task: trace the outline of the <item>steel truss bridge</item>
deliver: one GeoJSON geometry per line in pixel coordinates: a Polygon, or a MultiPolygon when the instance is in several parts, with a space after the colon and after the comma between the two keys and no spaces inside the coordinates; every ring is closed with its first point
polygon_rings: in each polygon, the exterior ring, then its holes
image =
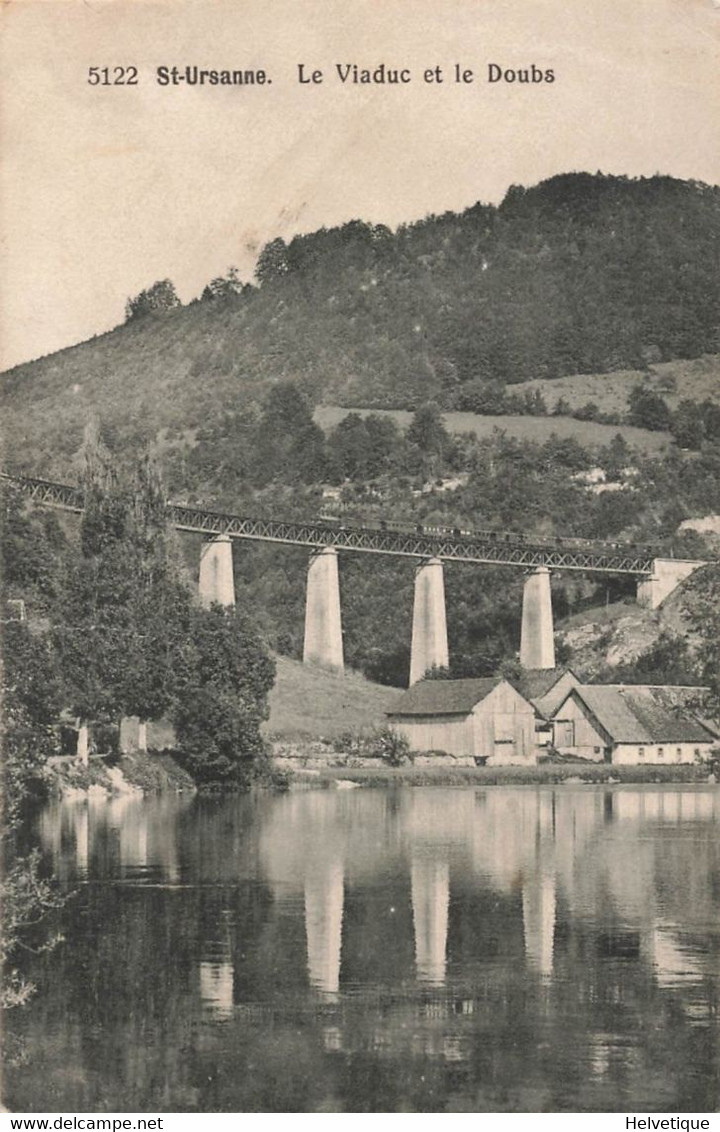
{"type": "MultiPolygon", "coordinates": [[[[557,545],[550,545],[499,532],[438,533],[356,526],[336,526],[326,521],[289,521],[244,517],[169,502],[167,506],[168,519],[178,530],[210,536],[226,535],[232,539],[268,542],[319,549],[327,547],[350,551],[409,557],[422,560],[434,557],[444,560],[478,564],[532,568],[543,566],[553,569],[646,576],[653,574],[653,562],[657,555],[648,548],[597,543],[579,544],[581,540],[559,539],[557,545]]],[[[77,513],[84,511],[85,497],[82,487],[0,473],[0,479],[11,483],[38,504],[77,513]]]]}

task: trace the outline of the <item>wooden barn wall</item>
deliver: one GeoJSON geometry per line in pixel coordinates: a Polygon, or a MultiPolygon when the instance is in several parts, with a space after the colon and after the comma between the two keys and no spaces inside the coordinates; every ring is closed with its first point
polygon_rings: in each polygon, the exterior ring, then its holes
{"type": "Polygon", "coordinates": [[[395,730],[406,737],[413,751],[444,751],[449,754],[461,756],[474,754],[472,720],[472,716],[431,715],[433,716],[416,716],[391,720],[395,730]]]}

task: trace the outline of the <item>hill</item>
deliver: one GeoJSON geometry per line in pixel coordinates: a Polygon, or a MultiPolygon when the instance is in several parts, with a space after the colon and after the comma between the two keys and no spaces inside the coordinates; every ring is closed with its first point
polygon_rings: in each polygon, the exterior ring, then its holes
{"type": "MultiPolygon", "coordinates": [[[[592,448],[610,444],[617,435],[621,436],[629,447],[642,453],[657,454],[666,451],[672,443],[669,433],[648,430],[628,425],[613,425],[581,420],[566,416],[539,416],[500,414],[495,415],[456,411],[443,413],[443,422],[450,435],[471,434],[480,438],[490,437],[499,429],[510,437],[541,444],[553,437],[577,442],[582,448],[592,448]]],[[[351,413],[389,417],[402,429],[408,428],[413,414],[406,410],[362,410],[346,409],[335,406],[318,406],[313,419],[327,432],[351,413]]],[[[573,378],[559,379],[558,384],[566,382],[572,384],[573,378]]],[[[610,379],[615,375],[605,375],[610,379]]]]}
{"type": "Polygon", "coordinates": [[[570,658],[569,663],[581,675],[589,679],[638,682],[698,683],[706,663],[708,602],[714,602],[719,574],[717,563],[702,568],[678,586],[658,609],[651,610],[628,601],[587,608],[572,616],[566,617],[556,626],[559,638],[570,658]]]}
{"type": "Polygon", "coordinates": [[[269,696],[270,716],[263,729],[267,736],[280,739],[303,739],[334,738],[346,732],[367,733],[385,724],[385,712],[398,696],[397,690],[372,683],[357,673],[336,674],[309,667],[286,657],[278,656],[275,684],[269,696]]]}
{"type": "Polygon", "coordinates": [[[132,453],[163,434],[163,441],[222,420],[225,413],[264,399],[269,387],[281,380],[295,381],[313,404],[411,409],[432,398],[448,410],[466,404],[468,387],[636,369],[676,359],[691,359],[718,350],[720,189],[660,176],[642,179],[567,173],[528,189],[513,186],[499,207],[477,204],[460,214],[446,213],[391,230],[359,221],[268,245],[259,256],[256,286],[239,286],[233,276],[215,282],[192,304],[151,310],[141,303],[130,304],[131,320],[108,334],[7,372],[0,380],[0,407],[5,421],[6,459],[19,469],[60,475],[78,448],[88,415],[99,412],[115,450],[132,453]]]}
{"type": "Polygon", "coordinates": [[[642,384],[664,399],[671,409],[676,409],[681,400],[686,399],[698,402],[709,401],[720,403],[720,355],[708,355],[696,359],[654,364],[643,370],[623,370],[612,373],[580,374],[560,378],[533,380],[517,384],[512,391],[521,395],[537,391],[542,395],[550,411],[561,397],[571,410],[579,409],[593,401],[601,414],[624,414],[627,409],[629,394],[636,385],[642,384]]]}

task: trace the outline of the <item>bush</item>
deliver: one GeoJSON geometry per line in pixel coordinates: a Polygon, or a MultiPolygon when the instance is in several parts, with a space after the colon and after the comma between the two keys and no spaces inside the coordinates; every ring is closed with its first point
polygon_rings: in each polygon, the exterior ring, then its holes
{"type": "Polygon", "coordinates": [[[400,766],[406,761],[411,759],[410,746],[407,737],[390,728],[385,728],[377,737],[374,744],[374,754],[389,766],[396,767],[400,766]]]}

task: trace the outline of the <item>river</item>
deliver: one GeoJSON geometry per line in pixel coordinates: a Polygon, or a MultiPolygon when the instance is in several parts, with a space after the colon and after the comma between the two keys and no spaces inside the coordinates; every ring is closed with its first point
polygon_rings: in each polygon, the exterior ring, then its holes
{"type": "Polygon", "coordinates": [[[38,831],[45,857],[72,897],[62,913],[63,943],[30,963],[37,993],[28,1006],[8,1012],[5,1102],[15,1112],[394,1112],[531,1111],[709,1112],[720,1107],[718,993],[720,978],[720,791],[707,787],[561,787],[320,790],[217,800],[182,795],[62,801],[43,810],[38,831]]]}

